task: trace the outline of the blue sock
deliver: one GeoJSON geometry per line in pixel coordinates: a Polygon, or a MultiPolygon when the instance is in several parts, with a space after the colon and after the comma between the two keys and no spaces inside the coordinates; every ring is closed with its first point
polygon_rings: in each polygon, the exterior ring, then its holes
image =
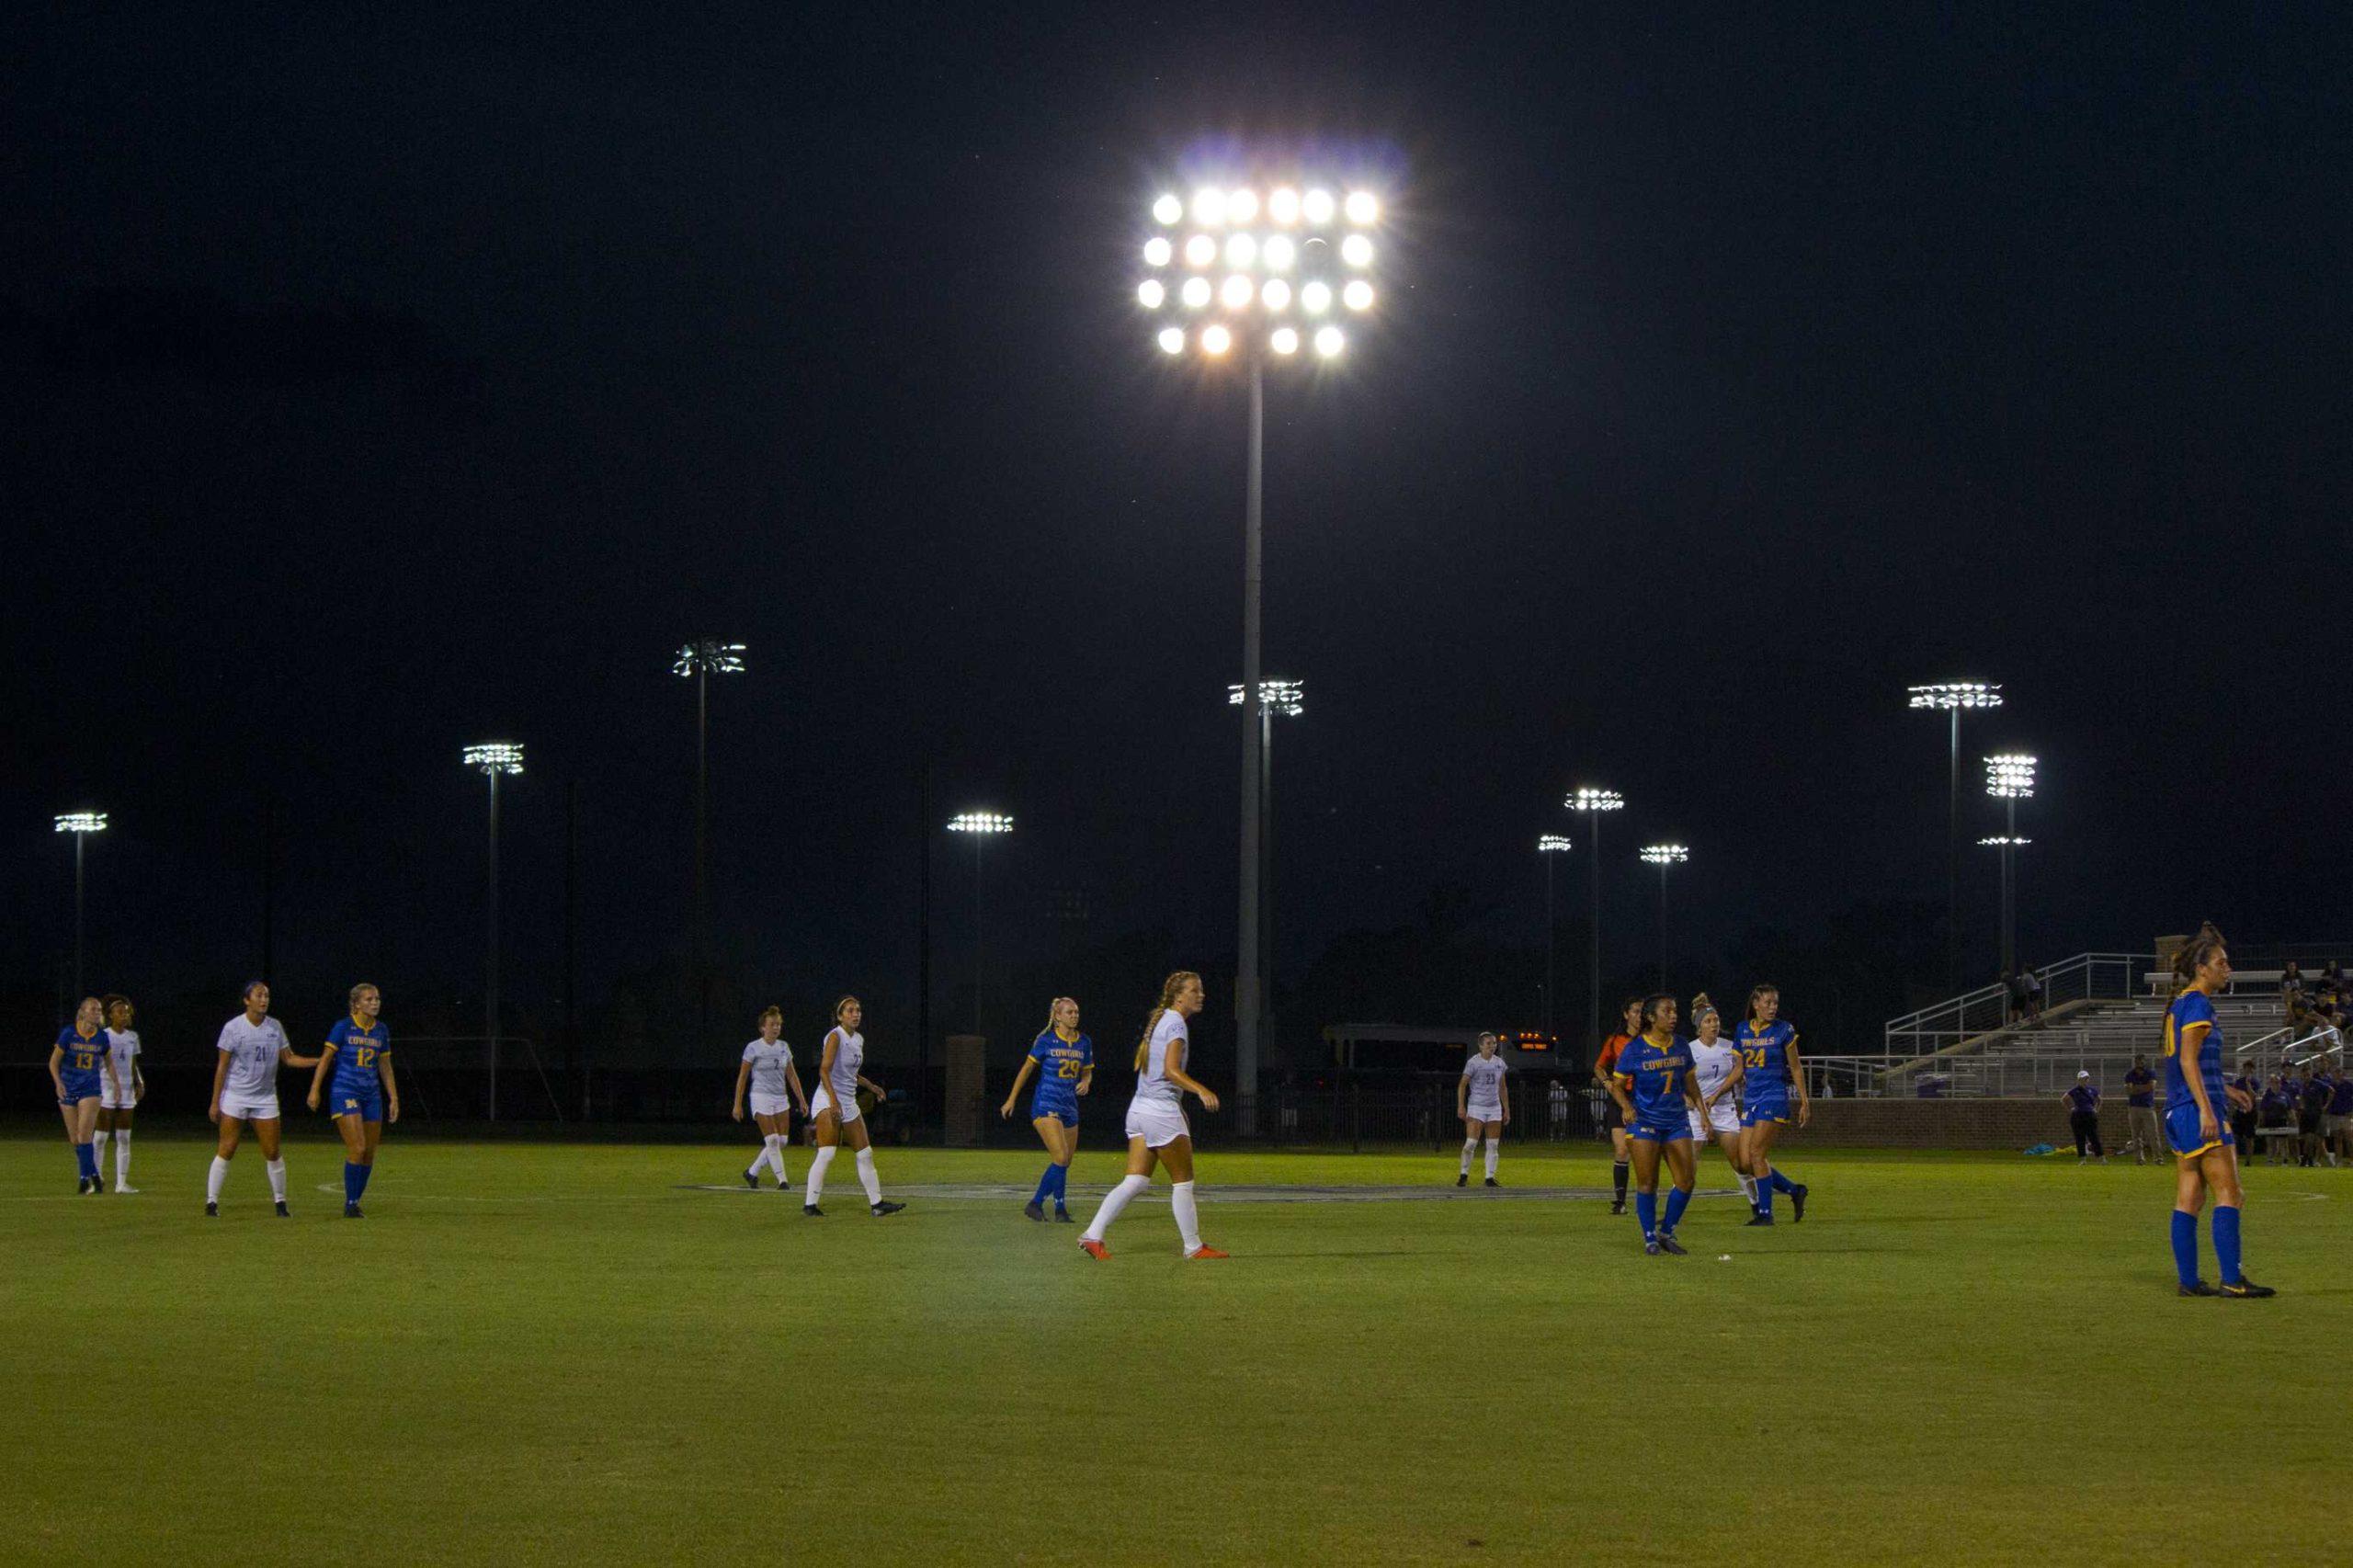
{"type": "Polygon", "coordinates": [[[1798,1184],[1793,1183],[1778,1168],[1774,1168],[1770,1176],[1769,1180],[1773,1191],[1785,1193],[1793,1192],[1798,1184]]]}
{"type": "Polygon", "coordinates": [[[1691,1192],[1678,1187],[1671,1189],[1667,1195],[1663,1229],[1665,1233],[1671,1235],[1675,1231],[1691,1198],[1691,1192]]]}
{"type": "Polygon", "coordinates": [[[1050,1163],[1040,1179],[1030,1201],[1032,1206],[1041,1205],[1053,1190],[1057,1165],[1050,1163]]]}
{"type": "Polygon", "coordinates": [[[1756,1182],[1756,1210],[1761,1216],[1769,1220],[1773,1215],[1773,1198],[1775,1187],[1772,1177],[1756,1182]]]}
{"type": "Polygon", "coordinates": [[[1648,1241],[1655,1238],[1657,1200],[1655,1192],[1638,1191],[1635,1196],[1636,1213],[1644,1239],[1648,1241]]]}
{"type": "Polygon", "coordinates": [[[77,1142],[74,1145],[79,1172],[84,1178],[95,1177],[97,1174],[97,1165],[94,1147],[90,1142],[77,1142]]]}
{"type": "Polygon", "coordinates": [[[1066,1164],[1053,1166],[1053,1200],[1056,1210],[1066,1209],[1069,1167],[1066,1164]]]}
{"type": "Polygon", "coordinates": [[[347,1160],[343,1168],[343,1177],[347,1205],[351,1205],[358,1201],[362,1186],[361,1166],[347,1160]]]}
{"type": "MultiPolygon", "coordinates": [[[[2172,1213],[2171,1238],[2179,1285],[2186,1288],[2197,1283],[2199,1254],[2196,1216],[2177,1210],[2172,1213]]],[[[2217,1241],[2220,1244],[2220,1209],[2217,1212],[2217,1241]]],[[[2235,1240],[2235,1210],[2232,1230],[2235,1240]]]]}
{"type": "Polygon", "coordinates": [[[372,1162],[359,1166],[358,1182],[360,1194],[364,1195],[372,1177],[372,1162]]]}
{"type": "Polygon", "coordinates": [[[2218,1260],[2222,1284],[2235,1284],[2241,1281],[2240,1208],[2217,1205],[2212,1211],[2212,1239],[2218,1260]]]}

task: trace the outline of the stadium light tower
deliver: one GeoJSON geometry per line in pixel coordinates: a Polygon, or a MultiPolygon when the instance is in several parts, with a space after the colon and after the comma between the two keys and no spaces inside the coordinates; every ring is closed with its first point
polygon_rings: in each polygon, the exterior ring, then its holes
{"type": "Polygon", "coordinates": [[[2003,707],[2002,687],[1980,682],[1947,682],[1908,687],[1909,708],[1946,711],[1949,722],[1949,811],[1948,912],[1948,992],[1959,995],[1961,972],[1958,892],[1961,846],[1960,791],[1960,721],[1962,710],[2003,707]]]}
{"type": "Polygon", "coordinates": [[[77,812],[55,815],[53,831],[73,835],[74,864],[74,1004],[77,1006],[85,985],[85,843],[90,835],[107,830],[108,817],[105,812],[77,812]]]}
{"type": "Polygon", "coordinates": [[[1569,810],[1586,813],[1589,824],[1589,858],[1591,862],[1590,962],[1588,1010],[1589,1044],[1597,1055],[1603,1038],[1601,1031],[1600,832],[1603,817],[1608,812],[1623,809],[1626,801],[1615,790],[1582,786],[1565,798],[1564,803],[1569,810]]]}
{"type": "MultiPolygon", "coordinates": [[[[1274,857],[1271,790],[1273,720],[1277,715],[1293,718],[1303,715],[1303,682],[1269,677],[1260,681],[1258,801],[1260,822],[1259,845],[1259,983],[1262,996],[1273,994],[1274,926],[1272,876],[1274,857]]],[[[1235,683],[1226,687],[1228,706],[1238,707],[1244,704],[1243,687],[1235,683]]]]}
{"type": "Polygon", "coordinates": [[[974,915],[972,1033],[983,1035],[983,993],[984,971],[983,849],[991,838],[1012,833],[1015,820],[1008,814],[976,810],[957,814],[947,824],[949,832],[971,835],[974,848],[974,915]]]}
{"type": "Polygon", "coordinates": [[[1354,324],[1368,319],[1374,307],[1375,240],[1384,207],[1380,195],[1299,167],[1267,167],[1252,178],[1222,177],[1197,185],[1188,199],[1168,190],[1154,199],[1137,248],[1142,275],[1130,284],[1153,340],[1169,359],[1189,358],[1210,374],[1237,362],[1247,370],[1248,431],[1245,531],[1242,812],[1237,957],[1235,1083],[1241,1133],[1256,1133],[1259,1044],[1263,1016],[1261,875],[1263,720],[1261,644],[1264,367],[1330,366],[1342,356],[1354,324]]]}
{"type": "Polygon", "coordinates": [[[1979,841],[1999,848],[2001,869],[2001,919],[2000,968],[2006,974],[2015,965],[2014,849],[2027,841],[2018,837],[2016,817],[2017,801],[2033,797],[2038,764],[2033,756],[2012,753],[1985,756],[1986,794],[2004,801],[2006,821],[2005,835],[1979,841]]]}
{"type": "Polygon", "coordinates": [[[498,809],[498,785],[501,775],[520,775],[523,771],[523,747],[519,743],[483,743],[463,748],[462,762],[485,775],[488,781],[487,941],[485,1020],[490,1068],[489,1089],[489,1118],[496,1120],[500,995],[498,809]]]}
{"type": "Polygon", "coordinates": [[[1536,847],[1545,866],[1545,904],[1547,938],[1545,953],[1545,983],[1542,1027],[1548,1047],[1557,1046],[1554,1014],[1556,935],[1553,868],[1558,856],[1569,852],[1573,847],[1571,840],[1563,835],[1548,834],[1538,836],[1536,847]]]}
{"type": "Polygon", "coordinates": [[[707,694],[710,676],[744,673],[745,645],[704,639],[684,643],[674,659],[672,674],[694,680],[696,691],[697,742],[692,926],[693,957],[700,1032],[708,1033],[710,999],[710,926],[708,800],[707,694]]]}
{"type": "Polygon", "coordinates": [[[1688,848],[1681,844],[1662,843],[1643,846],[1639,852],[1642,861],[1658,866],[1660,883],[1659,922],[1659,985],[1662,990],[1667,989],[1668,903],[1668,869],[1674,865],[1688,861],[1688,848]]]}

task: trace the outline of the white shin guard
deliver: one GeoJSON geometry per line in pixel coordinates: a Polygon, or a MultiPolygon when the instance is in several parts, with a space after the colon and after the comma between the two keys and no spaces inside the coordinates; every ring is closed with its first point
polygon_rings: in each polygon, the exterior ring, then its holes
{"type": "Polygon", "coordinates": [[[1172,1207],[1182,1242],[1184,1252],[1188,1256],[1200,1248],[1195,1184],[1190,1180],[1174,1184],[1171,1190],[1172,1207]]]}
{"type": "Polygon", "coordinates": [[[870,1205],[879,1204],[882,1201],[881,1186],[874,1164],[872,1151],[871,1147],[857,1150],[855,1162],[858,1179],[866,1194],[870,1205]]]}
{"type": "Polygon", "coordinates": [[[804,1191],[804,1205],[814,1208],[821,1201],[826,1171],[837,1153],[836,1146],[821,1146],[815,1154],[806,1180],[804,1191]]]}

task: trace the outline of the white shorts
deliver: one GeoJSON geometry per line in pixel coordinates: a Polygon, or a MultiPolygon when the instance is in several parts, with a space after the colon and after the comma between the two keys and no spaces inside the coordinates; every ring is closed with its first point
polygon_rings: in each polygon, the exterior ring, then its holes
{"type": "Polygon", "coordinates": [[[1500,1123],[1503,1119],[1503,1109],[1500,1104],[1483,1106],[1473,1103],[1468,1106],[1464,1114],[1467,1120],[1486,1123],[1500,1123]]]}
{"type": "Polygon", "coordinates": [[[1736,1138],[1741,1131],[1738,1109],[1725,1099],[1720,1099],[1707,1111],[1704,1122],[1701,1113],[1694,1108],[1687,1112],[1693,1138],[1698,1141],[1702,1138],[1707,1128],[1711,1127],[1719,1138],[1736,1138]]]}
{"type": "Polygon", "coordinates": [[[134,1110],[137,1103],[136,1085],[125,1085],[119,1094],[110,1085],[101,1089],[101,1108],[107,1110],[134,1110]]]}
{"type": "Polygon", "coordinates": [[[765,1094],[756,1090],[749,1093],[751,1113],[756,1117],[790,1115],[791,1102],[789,1096],[765,1094]]]}
{"type": "MultiPolygon", "coordinates": [[[[821,1086],[811,1104],[810,1118],[813,1121],[829,1110],[837,1108],[829,1086],[821,1086]]],[[[838,1108],[838,1122],[845,1127],[860,1119],[860,1112],[854,1096],[845,1107],[838,1108]]]]}
{"type": "Polygon", "coordinates": [[[224,1092],[221,1100],[221,1111],[224,1118],[231,1117],[248,1121],[280,1119],[279,1103],[276,1096],[250,1097],[224,1092]]]}
{"type": "Polygon", "coordinates": [[[1157,1149],[1182,1138],[1189,1138],[1189,1128],[1180,1105],[1155,1098],[1131,1100],[1125,1119],[1125,1136],[1130,1138],[1143,1137],[1148,1148],[1157,1149]]]}

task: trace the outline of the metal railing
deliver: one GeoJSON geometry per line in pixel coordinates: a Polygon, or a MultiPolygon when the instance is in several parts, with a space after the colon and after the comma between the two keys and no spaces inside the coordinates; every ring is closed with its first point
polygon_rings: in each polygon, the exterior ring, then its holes
{"type": "MultiPolygon", "coordinates": [[[[1893,1061],[1909,1061],[1930,1056],[2011,1026],[2017,1010],[2008,989],[1998,982],[1890,1021],[1885,1027],[1886,1056],[1893,1061]]],[[[2144,954],[2084,953],[2032,971],[2040,983],[2040,1010],[2046,1012],[2067,1004],[2092,1000],[2128,999],[2135,994],[2135,971],[2154,966],[2144,954]]]]}

